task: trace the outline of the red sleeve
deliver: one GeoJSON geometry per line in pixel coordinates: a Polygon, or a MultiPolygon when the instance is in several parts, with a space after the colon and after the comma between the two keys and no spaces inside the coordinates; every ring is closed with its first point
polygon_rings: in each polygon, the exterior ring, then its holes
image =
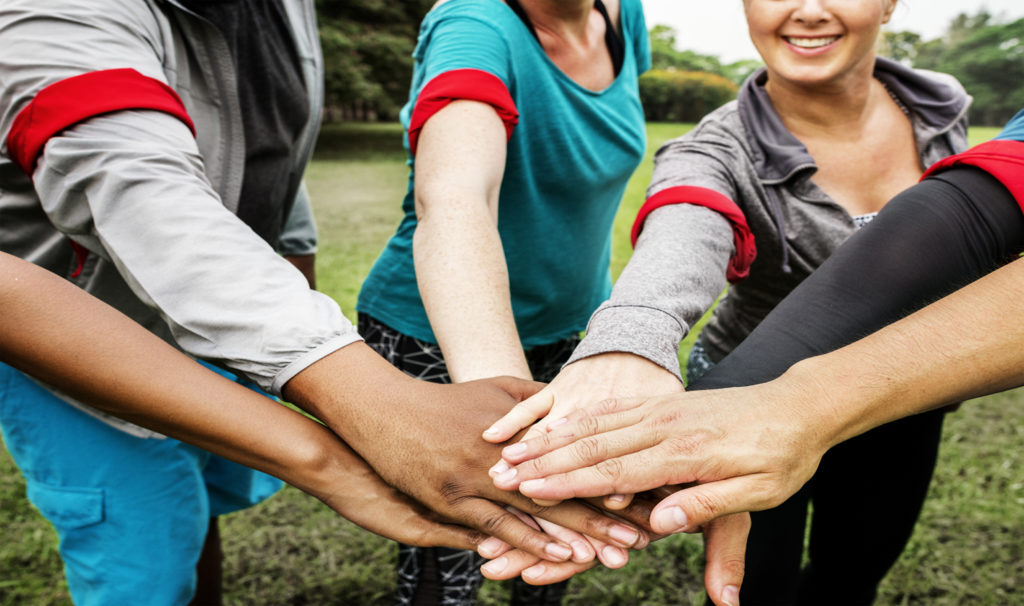
{"type": "Polygon", "coordinates": [[[738,206],[729,198],[711,189],[691,186],[678,186],[665,189],[648,198],[640,210],[632,228],[631,241],[635,245],[647,216],[657,208],[673,204],[694,204],[706,207],[723,215],[730,223],[733,230],[735,251],[727,269],[727,278],[731,284],[738,282],[748,277],[750,267],[756,256],[755,242],[744,215],[738,206]]]}
{"type": "Polygon", "coordinates": [[[519,114],[510,93],[502,80],[489,72],[476,69],[459,69],[442,73],[434,78],[424,86],[417,97],[410,121],[408,136],[411,154],[416,155],[419,134],[427,120],[450,103],[457,100],[468,100],[481,102],[493,106],[504,123],[509,139],[518,121],[519,114]]]}
{"type": "Polygon", "coordinates": [[[948,157],[936,163],[927,170],[922,179],[957,165],[965,165],[977,167],[989,173],[1003,184],[1024,210],[1024,142],[1008,140],[994,140],[976,146],[960,154],[948,157]]]}
{"type": "Polygon", "coordinates": [[[195,128],[176,92],[161,81],[145,76],[131,68],[97,71],[75,76],[52,84],[41,90],[29,104],[16,116],[6,142],[9,156],[27,174],[32,175],[37,160],[48,140],[62,131],[91,117],[122,110],[147,109],[168,113],[180,119],[195,135],[195,128]]]}

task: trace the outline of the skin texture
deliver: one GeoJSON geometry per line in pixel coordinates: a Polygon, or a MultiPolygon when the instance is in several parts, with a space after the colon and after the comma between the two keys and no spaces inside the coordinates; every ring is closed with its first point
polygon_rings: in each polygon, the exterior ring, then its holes
{"type": "Polygon", "coordinates": [[[755,386],[690,393],[641,401],[609,403],[597,415],[581,411],[577,419],[527,444],[526,452],[515,457],[519,464],[519,479],[546,478],[542,481],[523,481],[519,489],[526,494],[550,499],[600,495],[612,491],[642,491],[670,482],[700,482],[665,499],[655,509],[651,522],[656,532],[686,531],[724,514],[772,508],[796,492],[811,477],[822,455],[830,447],[882,424],[951,403],[1024,385],[1024,326],[1006,320],[1024,311],[1024,260],[1018,260],[864,339],[830,353],[801,361],[776,380],[755,386]]]}
{"type": "Polygon", "coordinates": [[[327,429],[301,415],[201,367],[113,309],[52,274],[20,259],[0,253],[0,335],[0,357],[3,361],[99,409],[276,476],[319,498],[341,515],[378,534],[419,545],[441,544],[472,549],[487,537],[481,533],[441,522],[437,517],[383,482],[370,467],[327,429]]]}
{"type": "MultiPolygon", "coordinates": [[[[874,45],[881,27],[889,18],[896,2],[888,0],[746,0],[744,5],[751,38],[765,61],[768,74],[767,91],[784,124],[806,146],[820,167],[813,181],[853,215],[876,211],[897,193],[916,182],[922,174],[909,121],[872,74],[875,59],[874,45]],[[797,46],[826,40],[828,44],[813,51],[797,46]],[[872,174],[871,183],[865,183],[864,174],[872,174]]],[[[604,411],[610,398],[637,398],[681,392],[682,388],[669,372],[626,352],[614,352],[589,357],[569,365],[546,389],[522,403],[484,433],[484,439],[500,441],[536,420],[528,435],[535,437],[576,414],[596,414],[604,411]]],[[[512,468],[524,453],[509,446],[503,460],[491,468],[496,485],[510,490],[520,485],[523,466],[512,468]]],[[[644,462],[667,474],[657,486],[696,481],[702,476],[695,473],[677,475],[668,463],[659,465],[650,454],[644,462]]],[[[628,481],[613,488],[607,482],[600,493],[589,491],[589,496],[611,495],[604,503],[609,509],[629,501],[628,481]]],[[[546,504],[559,497],[544,496],[573,492],[570,486],[558,491],[522,492],[546,504]]],[[[598,456],[608,455],[607,448],[590,443],[598,456]]],[[[668,444],[685,449],[688,437],[668,444]]]]}
{"type": "Polygon", "coordinates": [[[477,438],[479,430],[519,400],[537,390],[538,384],[511,378],[492,379],[452,385],[426,383],[407,377],[362,343],[354,343],[322,359],[298,374],[285,387],[284,396],[326,423],[328,427],[365,458],[386,482],[412,497],[437,514],[504,540],[541,558],[564,562],[572,556],[570,547],[525,524],[503,506],[507,505],[623,547],[645,544],[646,539],[638,529],[617,522],[578,503],[566,503],[564,507],[541,508],[520,495],[495,489],[486,473],[486,461],[498,455],[498,448],[477,438]],[[428,413],[433,422],[425,424],[421,421],[428,413]]]}
{"type": "MultiPolygon", "coordinates": [[[[472,101],[455,101],[432,116],[422,128],[417,149],[415,192],[417,226],[413,238],[413,252],[418,288],[451,377],[456,384],[496,376],[532,379],[520,341],[511,305],[509,279],[501,240],[497,229],[498,199],[505,166],[506,130],[492,106],[472,101]]],[[[590,0],[571,2],[533,1],[521,2],[551,60],[570,77],[583,86],[598,91],[610,85],[616,76],[604,41],[605,23],[590,0]]],[[[536,520],[542,529],[572,546],[575,561],[589,561],[596,556],[609,568],[625,565],[629,553],[597,536],[583,536],[552,524],[550,520],[536,520]]],[[[617,22],[618,1],[606,5],[617,22]]],[[[470,435],[479,436],[479,427],[470,435]]]]}

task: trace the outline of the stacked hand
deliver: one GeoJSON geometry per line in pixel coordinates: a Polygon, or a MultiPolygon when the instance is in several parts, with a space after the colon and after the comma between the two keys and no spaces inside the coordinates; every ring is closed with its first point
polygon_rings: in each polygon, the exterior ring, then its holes
{"type": "MultiPolygon", "coordinates": [[[[506,557],[506,561],[524,562],[527,553],[535,560],[574,563],[573,571],[597,558],[612,566],[624,565],[628,556],[626,549],[646,546],[649,536],[635,525],[606,515],[577,500],[552,507],[543,507],[516,493],[495,488],[487,475],[487,466],[499,457],[500,447],[480,440],[478,432],[510,409],[515,403],[536,392],[540,384],[512,379],[498,379],[449,385],[431,384],[407,378],[362,344],[352,344],[309,367],[288,383],[286,396],[321,419],[368,463],[386,484],[409,496],[438,519],[474,529],[494,539],[480,542],[474,534],[455,539],[460,548],[473,541],[484,557],[506,557]],[[534,518],[526,521],[511,507],[534,518]]],[[[651,508],[639,505],[617,513],[620,517],[646,522],[651,508]]]]}

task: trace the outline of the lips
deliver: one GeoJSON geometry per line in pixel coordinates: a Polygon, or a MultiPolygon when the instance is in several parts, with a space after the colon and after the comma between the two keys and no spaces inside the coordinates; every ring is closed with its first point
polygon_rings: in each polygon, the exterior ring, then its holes
{"type": "Polygon", "coordinates": [[[837,35],[833,36],[801,37],[789,36],[783,36],[784,40],[788,43],[799,48],[812,50],[822,48],[830,45],[839,40],[841,36],[837,35]]]}

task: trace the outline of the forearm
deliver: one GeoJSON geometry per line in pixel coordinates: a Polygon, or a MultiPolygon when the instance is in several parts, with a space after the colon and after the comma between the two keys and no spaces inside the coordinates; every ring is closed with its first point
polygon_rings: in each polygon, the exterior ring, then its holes
{"type": "Polygon", "coordinates": [[[611,296],[592,316],[586,337],[574,353],[569,362],[607,352],[628,352],[650,360],[681,378],[678,362],[678,345],[726,286],[726,266],[733,248],[732,230],[727,220],[716,212],[696,205],[680,204],[657,208],[646,220],[632,257],[616,283],[611,296]]]}
{"type": "Polygon", "coordinates": [[[511,305],[509,277],[501,241],[497,228],[499,196],[505,165],[505,131],[501,121],[491,106],[471,101],[456,101],[433,115],[421,131],[416,161],[415,193],[418,225],[412,242],[417,281],[432,328],[444,355],[449,374],[457,382],[502,375],[531,378],[522,350],[511,305]]]}
{"type": "Polygon", "coordinates": [[[204,448],[241,463],[266,471],[318,496],[326,495],[355,458],[326,428],[281,405],[214,374],[170,347],[119,313],[57,277],[26,262],[5,255],[0,257],[0,282],[5,285],[0,295],[0,354],[4,361],[94,407],[204,448]]]}
{"type": "Polygon", "coordinates": [[[499,234],[484,204],[468,208],[477,212],[470,216],[452,216],[442,210],[430,211],[421,216],[414,238],[414,258],[419,289],[434,333],[443,352],[448,370],[454,381],[458,382],[503,375],[531,378],[519,338],[511,305],[509,279],[499,234]]]}
{"type": "Polygon", "coordinates": [[[1017,320],[1024,311],[1024,260],[1018,260],[988,275],[910,316],[846,347],[799,363],[778,380],[783,385],[797,390],[802,385],[812,385],[794,405],[822,411],[820,424],[828,432],[830,444],[838,443],[884,423],[950,403],[1024,385],[1024,325],[1017,320]]]}

